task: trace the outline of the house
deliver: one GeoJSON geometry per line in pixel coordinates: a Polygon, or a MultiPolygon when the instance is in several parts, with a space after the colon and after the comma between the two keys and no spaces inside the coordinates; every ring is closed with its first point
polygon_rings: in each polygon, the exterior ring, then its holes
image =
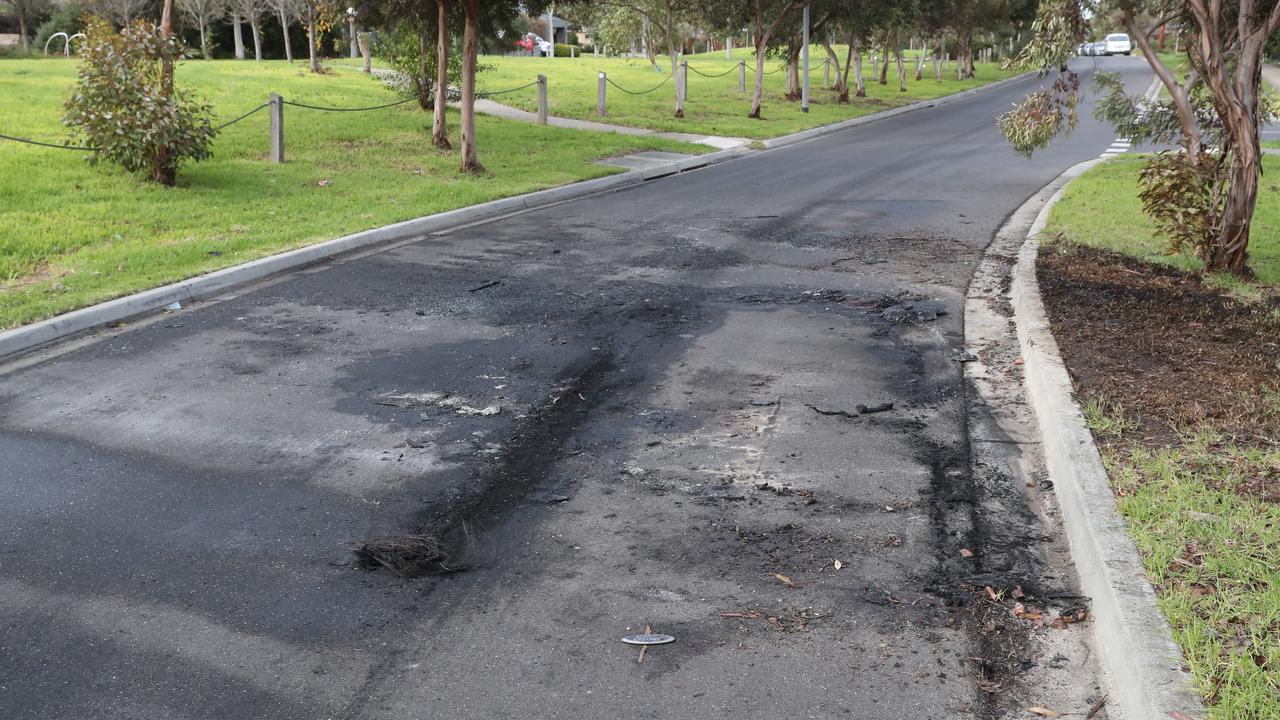
{"type": "Polygon", "coordinates": [[[551,15],[553,28],[551,32],[553,42],[559,44],[568,44],[568,38],[570,30],[570,23],[565,19],[551,15]]]}

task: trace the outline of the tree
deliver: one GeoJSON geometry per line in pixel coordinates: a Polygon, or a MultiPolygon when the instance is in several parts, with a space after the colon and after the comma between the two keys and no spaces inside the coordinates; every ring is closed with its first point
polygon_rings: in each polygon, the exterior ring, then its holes
{"type": "Polygon", "coordinates": [[[137,20],[117,33],[105,18],[89,18],[76,81],[62,122],[72,128],[76,138],[94,149],[90,162],[111,161],[132,172],[145,172],[151,180],[170,186],[175,183],[178,166],[185,160],[200,160],[209,157],[209,146],[216,132],[212,126],[211,109],[174,85],[174,63],[185,51],[181,41],[171,33],[171,0],[166,0],[159,28],[151,21],[137,20]]]}
{"type": "Polygon", "coordinates": [[[449,41],[448,27],[449,5],[448,0],[436,0],[437,14],[437,57],[436,62],[437,70],[433,116],[432,142],[435,147],[444,150],[452,149],[447,136],[446,113],[448,81],[449,41]]]}
{"type": "Polygon", "coordinates": [[[245,47],[242,30],[242,17],[238,8],[238,2],[232,2],[230,15],[232,23],[234,52],[234,58],[237,60],[245,60],[245,47]]]}
{"type": "Polygon", "coordinates": [[[795,12],[806,6],[810,0],[750,0],[749,10],[755,44],[756,66],[751,110],[748,115],[749,118],[760,119],[762,109],[764,66],[766,54],[775,35],[785,20],[795,12]]]}
{"type": "Polygon", "coordinates": [[[478,28],[480,15],[479,0],[460,0],[465,15],[462,49],[463,70],[462,75],[460,131],[461,141],[461,160],[460,171],[474,173],[484,171],[478,159],[478,148],[475,138],[475,81],[478,47],[478,28]]]}
{"type": "Polygon", "coordinates": [[[227,8],[224,0],[177,0],[177,6],[182,15],[191,23],[195,25],[200,35],[201,57],[207,60],[211,58],[210,45],[210,25],[225,15],[227,8]]]}
{"type": "MultiPolygon", "coordinates": [[[[267,10],[267,0],[231,0],[231,5],[237,21],[242,18],[249,22],[256,61],[262,61],[262,36],[261,27],[262,19],[267,10]]],[[[244,52],[242,38],[238,48],[238,59],[243,59],[244,52]]]]}
{"type": "Polygon", "coordinates": [[[1117,79],[1101,76],[1101,85],[1107,96],[1098,106],[1097,114],[1136,139],[1179,137],[1183,152],[1158,154],[1141,173],[1144,207],[1173,248],[1191,245],[1203,260],[1205,270],[1249,277],[1248,248],[1261,171],[1260,126],[1276,112],[1261,94],[1261,64],[1267,41],[1280,26],[1280,0],[1241,0],[1227,4],[1217,0],[1161,0],[1144,5],[1136,0],[1091,0],[1085,7],[1072,0],[1043,0],[1033,27],[1035,36],[1017,59],[1018,64],[1040,68],[1042,73],[1059,72],[1052,90],[1034,93],[999,120],[1001,129],[1019,151],[1029,154],[1073,127],[1080,82],[1067,65],[1076,45],[1091,33],[1090,17],[1118,11],[1131,39],[1137,44],[1167,92],[1170,100],[1146,104],[1127,97],[1117,79]],[[1151,37],[1161,26],[1173,22],[1186,31],[1187,75],[1181,78],[1155,54],[1151,37]],[[1155,18],[1147,24],[1138,21],[1143,16],[1155,18]]]}
{"type": "Polygon", "coordinates": [[[285,52],[287,61],[292,63],[294,58],[289,33],[289,28],[292,23],[292,19],[297,13],[297,0],[268,0],[271,8],[275,13],[281,28],[285,52]]]}
{"type": "Polygon", "coordinates": [[[30,39],[30,27],[47,9],[49,4],[47,0],[0,0],[0,6],[8,6],[17,20],[19,27],[20,42],[24,53],[29,54],[31,50],[30,39]]]}

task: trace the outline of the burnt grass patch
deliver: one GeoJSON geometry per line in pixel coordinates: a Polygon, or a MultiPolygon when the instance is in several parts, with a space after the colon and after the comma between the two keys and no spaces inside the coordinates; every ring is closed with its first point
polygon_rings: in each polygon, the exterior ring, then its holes
{"type": "Polygon", "coordinates": [[[1247,303],[1209,285],[1198,275],[1146,263],[1112,252],[1058,242],[1041,249],[1036,272],[1054,334],[1081,397],[1103,400],[1120,409],[1138,428],[1117,439],[1098,438],[1105,443],[1136,443],[1152,448],[1178,441],[1178,431],[1208,424],[1238,442],[1270,444],[1280,435],[1280,413],[1273,395],[1280,391],[1280,292],[1247,303]]]}

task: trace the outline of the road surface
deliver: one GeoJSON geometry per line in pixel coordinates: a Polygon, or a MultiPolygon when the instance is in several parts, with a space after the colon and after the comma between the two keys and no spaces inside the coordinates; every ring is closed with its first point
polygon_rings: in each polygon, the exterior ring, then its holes
{"type": "MultiPolygon", "coordinates": [[[[1075,133],[1029,161],[1010,151],[992,121],[1039,81],[1031,80],[946,105],[697,171],[352,258],[71,345],[0,374],[0,716],[7,718],[871,718],[986,717],[998,712],[1009,669],[974,610],[974,584],[1070,592],[1062,572],[1035,559],[1043,530],[1013,517],[988,517],[971,462],[961,372],[963,290],[983,249],[1008,213],[1069,165],[1101,154],[1116,138],[1086,114],[1075,133]],[[410,580],[354,567],[353,542],[438,529],[459,546],[464,525],[475,538],[465,572],[410,580]],[[636,649],[617,640],[646,626],[677,639],[638,662],[636,649]]],[[[1101,59],[1140,94],[1151,80],[1140,58],[1101,59]]],[[[1071,681],[1094,687],[1084,659],[1072,659],[1071,681]]]]}

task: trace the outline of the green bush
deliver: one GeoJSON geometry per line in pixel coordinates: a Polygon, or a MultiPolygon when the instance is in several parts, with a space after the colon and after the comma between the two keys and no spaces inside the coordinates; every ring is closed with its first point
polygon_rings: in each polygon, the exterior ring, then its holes
{"type": "MultiPolygon", "coordinates": [[[[434,105],[434,90],[437,59],[434,42],[428,43],[425,67],[427,77],[421,76],[424,69],[418,36],[415,31],[406,24],[398,26],[390,32],[380,33],[376,36],[373,52],[398,72],[394,83],[399,91],[407,97],[418,98],[422,109],[432,109],[434,105]]],[[[447,77],[451,86],[457,87],[461,85],[462,67],[461,52],[454,51],[449,54],[447,77]]]]}
{"type": "Polygon", "coordinates": [[[117,33],[108,21],[93,16],[86,23],[87,40],[78,54],[82,59],[77,70],[78,77],[71,96],[66,102],[63,123],[73,129],[74,140],[95,149],[89,160],[94,163],[104,160],[117,164],[132,172],[145,172],[151,179],[166,185],[174,184],[179,165],[186,160],[201,160],[210,157],[210,144],[217,131],[212,127],[211,108],[195,99],[191,92],[172,86],[172,64],[182,57],[185,47],[177,36],[165,37],[154,23],[140,19],[117,33]]]}
{"type": "Polygon", "coordinates": [[[554,47],[554,57],[575,57],[580,54],[574,45],[557,43],[554,47]]]}

